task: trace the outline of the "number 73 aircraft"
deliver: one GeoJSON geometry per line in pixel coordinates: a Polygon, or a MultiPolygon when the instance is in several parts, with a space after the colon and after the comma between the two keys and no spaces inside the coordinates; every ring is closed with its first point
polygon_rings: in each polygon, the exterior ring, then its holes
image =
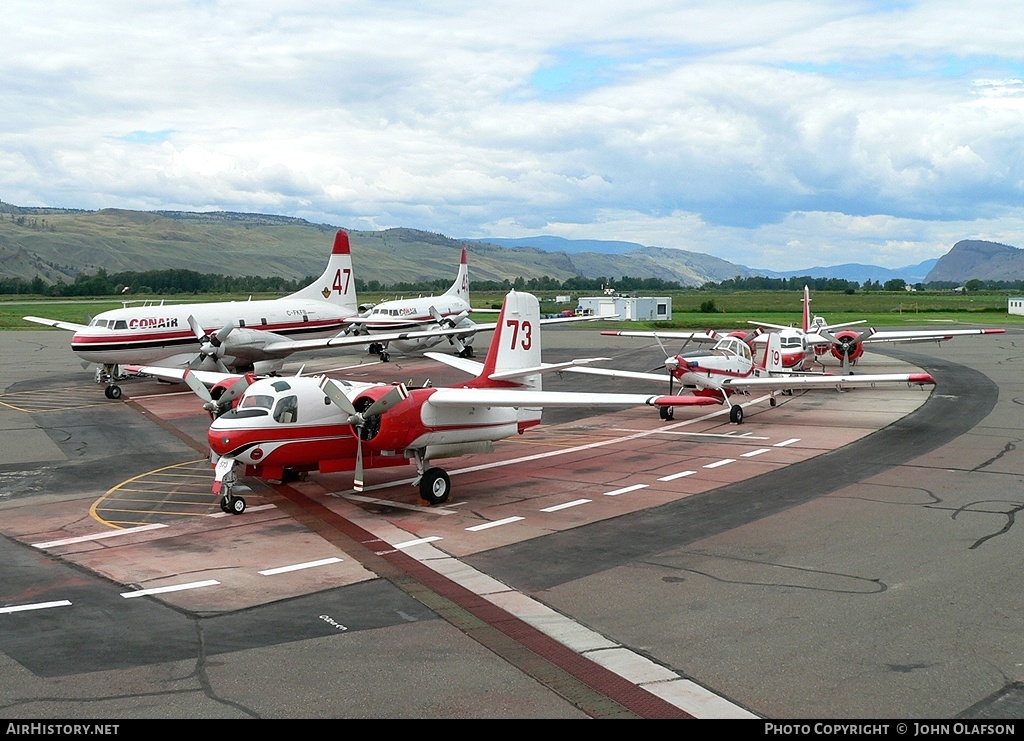
{"type": "Polygon", "coordinates": [[[173,368],[139,367],[136,371],[167,380],[184,380],[203,399],[214,417],[207,436],[216,473],[213,490],[225,512],[242,513],[246,502],[231,492],[240,474],[281,481],[288,473],[316,470],[323,472],[354,471],[354,489],[362,491],[365,469],[413,464],[418,472],[414,482],[424,500],[434,505],[449,500],[451,485],[447,472],[431,464],[435,459],[493,451],[493,442],[519,434],[540,423],[543,407],[580,407],[585,408],[719,404],[719,399],[693,395],[607,394],[587,392],[554,392],[542,390],[542,374],[606,359],[593,358],[550,364],[541,362],[540,305],[533,294],[511,291],[504,300],[484,363],[439,353],[427,355],[475,376],[460,386],[444,388],[411,388],[401,384],[362,383],[311,376],[279,377],[252,381],[250,377],[173,368]],[[237,379],[217,401],[205,387],[237,379]]]}

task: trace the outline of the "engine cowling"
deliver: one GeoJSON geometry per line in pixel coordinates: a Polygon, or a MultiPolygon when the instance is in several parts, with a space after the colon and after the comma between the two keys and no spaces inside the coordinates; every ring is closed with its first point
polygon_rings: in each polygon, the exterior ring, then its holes
{"type": "Polygon", "coordinates": [[[851,364],[864,354],[864,349],[863,343],[855,342],[860,333],[849,330],[834,333],[838,343],[831,343],[830,350],[832,355],[841,361],[848,355],[851,364]]]}
{"type": "MultiPolygon", "coordinates": [[[[360,435],[365,444],[374,451],[400,451],[406,448],[423,433],[424,427],[421,417],[421,410],[424,402],[436,389],[411,389],[407,398],[381,414],[368,418],[360,430],[360,435]]],[[[370,387],[353,401],[353,405],[357,412],[363,413],[376,401],[392,390],[389,386],[370,387]]]]}

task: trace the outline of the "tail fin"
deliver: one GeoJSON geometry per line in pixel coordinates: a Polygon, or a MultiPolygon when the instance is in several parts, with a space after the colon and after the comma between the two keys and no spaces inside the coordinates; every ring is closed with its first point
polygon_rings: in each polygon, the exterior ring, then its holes
{"type": "Polygon", "coordinates": [[[766,344],[763,364],[766,370],[770,373],[776,373],[785,371],[782,358],[781,343],[780,335],[776,332],[772,332],[768,334],[768,340],[766,344]]]}
{"type": "Polygon", "coordinates": [[[508,293],[503,302],[491,343],[480,375],[468,385],[478,387],[495,387],[523,386],[533,390],[541,390],[541,373],[536,373],[522,378],[519,383],[491,380],[491,375],[533,368],[540,368],[541,364],[540,311],[538,299],[532,294],[513,290],[508,293]]]}
{"type": "Polygon", "coordinates": [[[358,303],[356,295],[355,280],[350,251],[349,235],[343,230],[338,230],[326,269],[320,277],[308,286],[288,296],[286,298],[324,301],[349,310],[353,316],[358,313],[358,303]]]}
{"type": "Polygon", "coordinates": [[[462,251],[460,264],[456,280],[444,295],[455,296],[463,300],[468,304],[470,299],[469,294],[469,279],[468,274],[467,251],[466,247],[462,247],[462,251]]]}
{"type": "Polygon", "coordinates": [[[808,333],[810,329],[810,312],[809,308],[811,300],[809,294],[809,289],[806,284],[804,287],[804,297],[802,301],[803,305],[802,328],[805,333],[808,333]]]}

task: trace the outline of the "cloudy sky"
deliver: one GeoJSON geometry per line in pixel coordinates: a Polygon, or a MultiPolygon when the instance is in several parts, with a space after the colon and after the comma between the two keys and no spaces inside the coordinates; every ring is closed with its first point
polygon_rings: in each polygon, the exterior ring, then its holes
{"type": "Polygon", "coordinates": [[[1024,9],[1015,0],[907,0],[656,1],[353,2],[171,0],[5,0],[0,61],[0,200],[18,205],[155,210],[227,210],[283,214],[360,230],[409,227],[469,238],[533,236],[621,240],[709,253],[746,266],[784,270],[857,261],[896,268],[943,255],[958,239],[979,238],[1024,247],[1024,9]]]}

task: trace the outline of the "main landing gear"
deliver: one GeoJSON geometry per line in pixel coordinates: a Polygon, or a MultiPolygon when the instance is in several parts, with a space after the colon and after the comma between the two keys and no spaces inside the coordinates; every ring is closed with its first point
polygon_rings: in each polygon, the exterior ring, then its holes
{"type": "Polygon", "coordinates": [[[742,406],[738,405],[733,405],[730,410],[730,422],[736,424],[742,424],[744,414],[742,406]]]}
{"type": "Polygon", "coordinates": [[[385,346],[381,343],[374,342],[368,345],[368,354],[377,354],[381,362],[385,363],[390,361],[391,357],[387,351],[385,346]]]}
{"type": "Polygon", "coordinates": [[[431,504],[441,504],[449,500],[451,489],[450,477],[444,470],[438,467],[428,467],[429,463],[421,450],[412,451],[412,457],[417,468],[418,475],[413,484],[418,485],[422,499],[431,504]]]}
{"type": "Polygon", "coordinates": [[[419,486],[421,497],[430,504],[440,504],[445,502],[449,499],[451,488],[449,475],[442,469],[435,466],[426,470],[420,479],[419,486]]]}

